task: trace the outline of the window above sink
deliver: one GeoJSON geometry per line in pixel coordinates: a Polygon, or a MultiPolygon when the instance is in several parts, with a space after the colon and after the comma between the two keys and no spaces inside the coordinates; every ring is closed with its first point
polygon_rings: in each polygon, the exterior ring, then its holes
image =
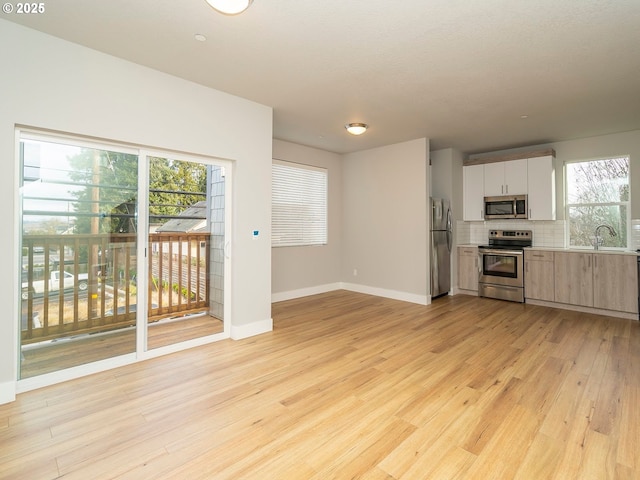
{"type": "Polygon", "coordinates": [[[570,248],[581,247],[593,248],[597,241],[600,249],[627,249],[630,224],[629,156],[621,156],[587,161],[565,162],[565,182],[567,233],[570,248]],[[596,230],[601,224],[612,228],[599,228],[596,239],[596,230]]]}

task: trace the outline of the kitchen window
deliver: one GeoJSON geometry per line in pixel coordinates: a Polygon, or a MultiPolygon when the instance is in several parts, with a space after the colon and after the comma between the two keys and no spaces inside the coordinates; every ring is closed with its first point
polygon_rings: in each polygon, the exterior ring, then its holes
{"type": "Polygon", "coordinates": [[[570,247],[594,247],[596,228],[600,225],[609,225],[617,234],[612,236],[607,228],[600,228],[601,247],[610,248],[627,248],[630,214],[629,156],[621,156],[587,161],[566,162],[565,167],[566,191],[566,213],[569,243],[570,247]]]}
{"type": "Polygon", "coordinates": [[[274,160],[272,167],[272,247],[323,245],[327,243],[327,193],[328,177],[326,169],[282,161],[274,160]]]}

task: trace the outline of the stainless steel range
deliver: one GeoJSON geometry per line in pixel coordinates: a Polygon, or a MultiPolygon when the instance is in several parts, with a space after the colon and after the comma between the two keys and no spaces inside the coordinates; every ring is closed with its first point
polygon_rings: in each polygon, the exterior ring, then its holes
{"type": "Polygon", "coordinates": [[[524,248],[532,246],[532,230],[490,230],[489,235],[489,244],[478,247],[479,257],[479,296],[518,302],[524,302],[524,280],[523,276],[524,270],[524,248]]]}

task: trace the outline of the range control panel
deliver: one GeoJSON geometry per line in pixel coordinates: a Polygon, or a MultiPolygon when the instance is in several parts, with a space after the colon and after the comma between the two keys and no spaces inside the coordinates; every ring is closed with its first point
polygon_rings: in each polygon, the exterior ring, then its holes
{"type": "Polygon", "coordinates": [[[489,239],[515,239],[532,239],[532,230],[489,230],[489,239]]]}

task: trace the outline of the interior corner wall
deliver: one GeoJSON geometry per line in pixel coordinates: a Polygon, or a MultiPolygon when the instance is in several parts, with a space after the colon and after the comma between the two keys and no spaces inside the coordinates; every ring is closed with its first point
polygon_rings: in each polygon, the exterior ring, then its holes
{"type": "Polygon", "coordinates": [[[453,183],[452,158],[453,149],[449,148],[430,152],[431,172],[431,184],[432,182],[431,196],[437,198],[443,198],[451,201],[453,183]]]}
{"type": "MultiPolygon", "coordinates": [[[[448,199],[450,203],[453,225],[453,248],[457,245],[457,234],[456,221],[463,219],[462,164],[463,166],[463,154],[458,150],[450,148],[430,152],[431,168],[432,196],[442,198],[448,199]]],[[[456,251],[452,249],[451,262],[451,287],[457,285],[457,256],[456,251]]]]}
{"type": "Polygon", "coordinates": [[[326,245],[318,246],[284,247],[272,248],[272,300],[277,301],[333,290],[339,287],[341,268],[342,216],[342,155],[280,140],[273,139],[273,158],[327,169],[328,179],[328,223],[327,227],[328,237],[326,245]]]}
{"type": "Polygon", "coordinates": [[[429,303],[428,229],[427,208],[429,187],[428,170],[429,140],[424,138],[406,142],[343,155],[343,238],[342,279],[350,288],[420,303],[429,303]]]}
{"type": "Polygon", "coordinates": [[[13,279],[13,288],[0,289],[0,302],[5,308],[0,321],[0,403],[11,400],[15,393],[18,357],[19,267],[17,201],[18,197],[15,127],[20,125],[225,159],[233,161],[232,276],[231,335],[245,336],[271,329],[271,193],[272,109],[264,106],[131,63],[0,19],[0,51],[2,106],[0,110],[0,157],[4,163],[0,183],[5,225],[12,233],[0,237],[0,270],[13,279]],[[251,238],[254,229],[262,233],[258,240],[251,238]]]}

